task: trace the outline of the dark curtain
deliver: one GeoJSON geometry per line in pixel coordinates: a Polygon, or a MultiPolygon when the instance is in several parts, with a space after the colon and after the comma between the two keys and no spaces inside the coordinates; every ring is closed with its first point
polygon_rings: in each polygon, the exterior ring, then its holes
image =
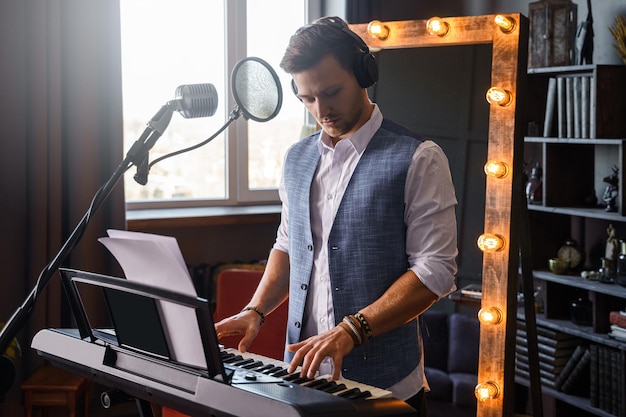
{"type": "MultiPolygon", "coordinates": [[[[6,322],[27,297],[45,265],[52,260],[86,211],[94,194],[115,170],[123,158],[122,139],[121,70],[119,16],[119,1],[47,0],[0,0],[0,184],[0,265],[2,269],[0,296],[0,322],[6,322]]],[[[18,376],[0,409],[0,416],[22,416],[20,383],[43,362],[29,347],[33,335],[42,328],[71,325],[59,279],[56,275],[39,297],[29,319],[17,335],[23,354],[16,360],[18,376]]],[[[121,181],[93,218],[79,243],[62,266],[104,273],[112,273],[118,268],[97,240],[109,228],[125,228],[123,185],[121,181]]]]}

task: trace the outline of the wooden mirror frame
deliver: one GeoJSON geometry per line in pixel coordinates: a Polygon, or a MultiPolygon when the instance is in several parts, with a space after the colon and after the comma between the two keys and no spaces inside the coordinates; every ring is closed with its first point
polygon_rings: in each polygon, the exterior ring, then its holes
{"type": "Polygon", "coordinates": [[[496,161],[506,164],[509,173],[500,178],[487,175],[484,232],[503,239],[504,247],[492,252],[483,251],[482,276],[482,308],[497,307],[502,313],[501,322],[494,324],[481,323],[478,380],[479,384],[490,384],[498,390],[494,398],[478,401],[477,415],[482,417],[512,415],[514,398],[515,346],[519,257],[520,239],[523,201],[523,112],[528,50],[528,19],[520,14],[504,14],[463,17],[451,17],[441,18],[448,30],[444,36],[432,35],[427,29],[427,20],[379,22],[388,29],[387,37],[383,39],[372,37],[368,31],[368,24],[354,24],[349,27],[361,36],[372,50],[385,49],[427,47],[453,45],[492,44],[491,86],[503,89],[511,94],[511,101],[507,105],[490,104],[487,161],[496,161]],[[507,30],[498,25],[496,18],[514,24],[507,30]]]}

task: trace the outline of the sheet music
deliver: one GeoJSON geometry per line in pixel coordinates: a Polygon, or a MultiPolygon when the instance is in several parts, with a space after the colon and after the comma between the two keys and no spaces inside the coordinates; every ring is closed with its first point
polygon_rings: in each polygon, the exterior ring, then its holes
{"type": "MultiPolygon", "coordinates": [[[[119,230],[107,230],[109,236],[98,239],[114,256],[124,272],[126,279],[139,282],[196,297],[197,294],[176,239],[172,237],[152,234],[119,230]]],[[[206,362],[196,316],[194,310],[180,305],[163,301],[159,303],[164,329],[172,356],[176,361],[202,368],[206,368],[206,362]]]]}

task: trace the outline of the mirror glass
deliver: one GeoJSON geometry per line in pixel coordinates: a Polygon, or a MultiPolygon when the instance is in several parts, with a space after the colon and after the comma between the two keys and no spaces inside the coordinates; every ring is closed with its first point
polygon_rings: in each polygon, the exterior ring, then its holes
{"type": "Polygon", "coordinates": [[[491,81],[491,44],[444,46],[433,48],[416,48],[384,49],[375,53],[379,65],[380,81],[369,90],[370,98],[380,106],[384,116],[401,124],[431,139],[442,147],[448,158],[459,204],[457,208],[457,218],[459,249],[457,284],[459,288],[471,283],[480,283],[482,270],[482,254],[476,244],[477,237],[483,232],[485,205],[485,176],[481,173],[487,157],[489,112],[489,104],[484,98],[491,81]]]}

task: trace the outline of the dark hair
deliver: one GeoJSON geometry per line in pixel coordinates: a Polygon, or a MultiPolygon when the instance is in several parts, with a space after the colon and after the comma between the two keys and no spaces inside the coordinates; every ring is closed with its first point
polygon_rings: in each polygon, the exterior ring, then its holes
{"type": "Polygon", "coordinates": [[[332,55],[340,63],[341,67],[353,73],[353,64],[356,55],[362,52],[362,47],[359,42],[366,48],[365,44],[348,26],[343,20],[337,17],[323,17],[297,30],[291,38],[285,53],[279,66],[288,73],[297,73],[313,67],[328,55],[332,55]]]}

